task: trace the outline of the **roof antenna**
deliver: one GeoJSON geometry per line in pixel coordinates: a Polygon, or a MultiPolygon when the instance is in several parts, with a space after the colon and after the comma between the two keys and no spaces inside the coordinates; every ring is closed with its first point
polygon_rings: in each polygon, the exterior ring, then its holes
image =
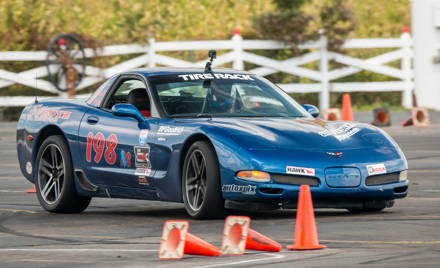
{"type": "Polygon", "coordinates": [[[204,72],[212,72],[212,63],[213,61],[216,57],[216,51],[214,50],[210,50],[208,54],[208,57],[211,59],[206,63],[204,72]]]}

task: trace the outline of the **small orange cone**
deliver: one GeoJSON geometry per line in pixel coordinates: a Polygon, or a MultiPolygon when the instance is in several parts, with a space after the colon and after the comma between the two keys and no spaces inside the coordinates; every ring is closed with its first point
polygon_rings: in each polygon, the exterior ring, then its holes
{"type": "Polygon", "coordinates": [[[189,221],[179,221],[166,221],[164,225],[163,230],[161,242],[159,252],[159,259],[181,259],[184,254],[196,255],[213,256],[217,256],[221,255],[221,251],[217,248],[211,244],[192,234],[188,232],[189,226],[189,221]]]}
{"type": "Polygon", "coordinates": [[[324,120],[333,121],[337,121],[341,120],[341,113],[340,109],[336,108],[330,108],[326,110],[325,110],[323,114],[324,120]]]}
{"type": "Polygon", "coordinates": [[[247,236],[246,245],[246,249],[262,251],[266,251],[277,252],[281,251],[282,247],[279,243],[271,239],[252,229],[249,229],[248,238],[247,236]]]}
{"type": "Polygon", "coordinates": [[[222,254],[227,255],[239,255],[244,254],[245,250],[246,249],[264,251],[269,251],[278,252],[281,250],[282,246],[277,242],[255,231],[250,228],[250,218],[245,216],[228,216],[225,221],[224,231],[223,231],[222,254]]]}
{"type": "Polygon", "coordinates": [[[387,108],[377,108],[373,110],[373,118],[374,118],[373,122],[371,122],[372,125],[381,127],[390,126],[391,126],[391,119],[389,111],[387,108]]]}
{"type": "Polygon", "coordinates": [[[25,193],[36,193],[36,188],[34,184],[34,187],[30,189],[24,190],[25,193]]]}
{"type": "Polygon", "coordinates": [[[342,107],[342,120],[345,121],[353,121],[353,116],[351,102],[350,96],[348,93],[344,93],[346,94],[343,94],[342,107]]]}
{"type": "Polygon", "coordinates": [[[324,245],[320,245],[319,243],[316,225],[312,200],[310,189],[309,185],[301,185],[299,194],[295,230],[294,245],[288,245],[287,248],[293,250],[301,250],[320,249],[327,247],[324,245]]]}
{"type": "Polygon", "coordinates": [[[412,114],[410,118],[402,123],[402,127],[403,125],[404,127],[413,125],[417,127],[426,127],[430,125],[431,123],[429,119],[429,116],[428,111],[426,108],[414,107],[411,112],[412,114]]]}

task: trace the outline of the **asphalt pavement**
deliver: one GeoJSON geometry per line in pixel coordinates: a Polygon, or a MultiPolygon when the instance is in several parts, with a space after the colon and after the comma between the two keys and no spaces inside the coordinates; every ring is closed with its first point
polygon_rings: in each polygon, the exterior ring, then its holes
{"type": "MultiPolygon", "coordinates": [[[[436,123],[439,118],[434,118],[435,125],[427,128],[403,127],[397,125],[384,129],[395,138],[408,158],[410,186],[408,198],[397,201],[394,207],[377,213],[351,214],[345,210],[319,209],[316,213],[320,242],[327,245],[326,249],[310,251],[283,251],[275,253],[249,251],[241,256],[204,257],[187,255],[181,260],[161,260],[157,257],[163,221],[171,219],[183,219],[190,220],[190,232],[220,247],[223,220],[191,220],[186,214],[181,204],[148,201],[95,198],[85,212],[76,215],[52,214],[44,211],[39,205],[35,195],[22,192],[33,186],[20,174],[15,148],[15,123],[0,123],[0,267],[177,267],[268,267],[367,267],[440,267],[440,124],[436,123]]],[[[242,213],[252,218],[251,227],[279,242],[284,246],[293,242],[295,210],[282,210],[272,212],[242,213]]]]}

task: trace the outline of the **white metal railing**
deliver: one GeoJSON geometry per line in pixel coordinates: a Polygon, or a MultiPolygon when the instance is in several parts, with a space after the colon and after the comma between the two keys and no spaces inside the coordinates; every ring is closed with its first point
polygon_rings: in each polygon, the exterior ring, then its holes
{"type": "MultiPolygon", "coordinates": [[[[277,60],[248,52],[252,50],[272,50],[288,48],[285,44],[276,41],[260,40],[245,40],[239,35],[234,35],[231,40],[165,42],[157,42],[153,39],[148,40],[148,45],[139,45],[135,44],[106,46],[96,51],[85,49],[86,57],[137,54],[141,55],[105,69],[87,65],[85,72],[86,76],[77,87],[78,90],[88,87],[120,72],[145,66],[152,67],[157,65],[179,67],[203,67],[206,61],[191,62],[161,54],[161,52],[174,51],[207,50],[214,49],[230,51],[218,56],[213,65],[218,66],[231,62],[234,69],[244,69],[244,61],[260,66],[247,71],[263,76],[279,72],[311,79],[313,83],[301,83],[279,84],[287,93],[299,93],[318,92],[320,109],[328,109],[330,92],[345,92],[402,91],[402,106],[411,108],[411,98],[414,85],[413,80],[412,60],[413,54],[411,36],[406,32],[399,38],[384,38],[352,39],[345,42],[343,48],[352,49],[394,48],[394,50],[366,59],[357,58],[327,50],[327,40],[324,35],[317,41],[299,46],[312,51],[297,57],[290,58],[285,60],[277,60]],[[394,81],[344,82],[339,83],[331,81],[362,71],[363,70],[381,74],[395,79],[394,81]],[[331,70],[328,63],[332,60],[346,66],[331,70]],[[319,61],[319,70],[308,68],[302,65],[319,61]],[[397,68],[386,65],[397,60],[401,60],[401,67],[397,68]]],[[[48,75],[46,65],[17,73],[4,70],[0,70],[0,89],[15,84],[19,84],[49,92],[58,92],[52,84],[42,78],[48,75]]],[[[28,61],[45,62],[47,55],[47,51],[8,51],[0,53],[0,61],[28,61]]],[[[25,105],[33,101],[34,97],[16,96],[0,97],[0,106],[18,106],[25,105]]],[[[51,68],[60,68],[60,66],[51,66],[51,68]]],[[[61,92],[59,96],[66,97],[61,92]]]]}

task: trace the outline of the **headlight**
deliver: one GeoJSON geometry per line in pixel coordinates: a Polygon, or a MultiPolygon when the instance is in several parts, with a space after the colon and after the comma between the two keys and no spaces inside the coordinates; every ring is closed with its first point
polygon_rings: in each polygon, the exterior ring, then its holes
{"type": "Polygon", "coordinates": [[[405,171],[401,171],[399,176],[399,180],[400,182],[404,182],[407,181],[407,170],[403,170],[405,171]]]}
{"type": "Polygon", "coordinates": [[[270,177],[269,173],[261,171],[257,171],[254,170],[250,171],[241,171],[236,174],[237,177],[244,180],[259,182],[268,182],[270,181],[270,177]]]}

